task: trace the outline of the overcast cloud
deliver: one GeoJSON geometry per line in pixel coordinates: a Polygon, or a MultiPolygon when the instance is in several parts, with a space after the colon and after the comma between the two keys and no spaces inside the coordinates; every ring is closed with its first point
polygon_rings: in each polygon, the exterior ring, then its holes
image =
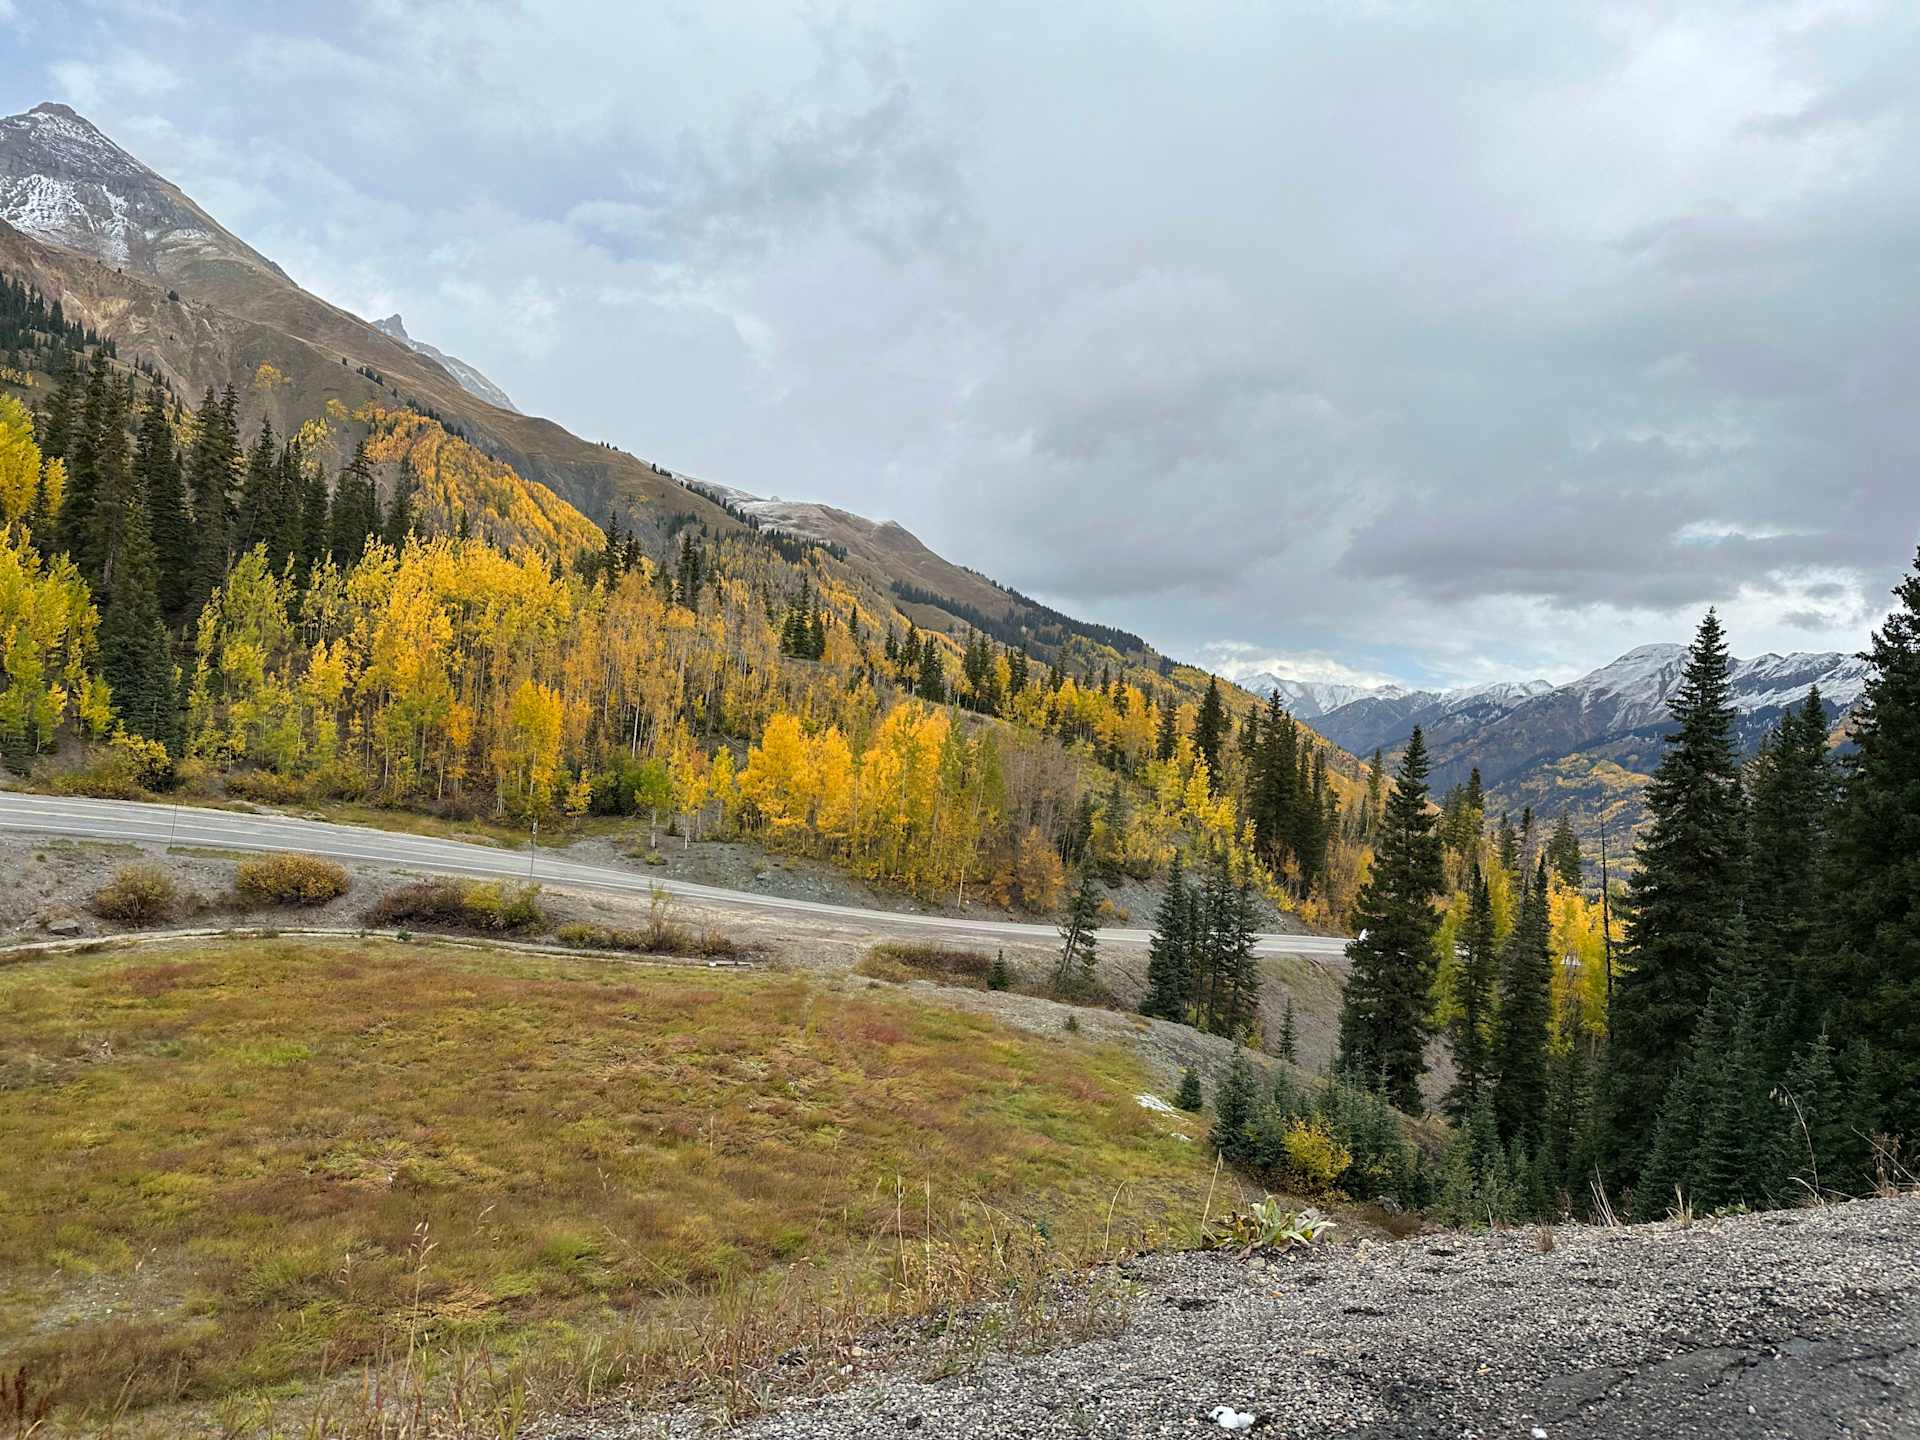
{"type": "Polygon", "coordinates": [[[0,0],[6,110],[66,99],[313,290],[370,318],[400,309],[413,333],[480,366],[524,407],[704,478],[899,519],[941,552],[1060,605],[1225,667],[1435,683],[1581,671],[1648,640],[1684,639],[1707,603],[1723,607],[1737,651],[1858,648],[1920,538],[1920,442],[1914,394],[1920,315],[1920,11],[1905,0],[1699,4],[1205,3],[571,4],[372,0],[326,7],[0,0]]]}

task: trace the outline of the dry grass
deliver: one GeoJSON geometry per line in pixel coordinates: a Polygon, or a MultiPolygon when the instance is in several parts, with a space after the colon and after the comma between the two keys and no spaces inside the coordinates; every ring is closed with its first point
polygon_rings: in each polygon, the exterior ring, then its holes
{"type": "Polygon", "coordinates": [[[985,990],[993,956],[977,950],[928,943],[884,942],[873,946],[854,968],[853,974],[900,983],[919,978],[985,990]]]}
{"type": "Polygon", "coordinates": [[[657,955],[720,960],[740,960],[755,948],[736,941],[724,931],[710,927],[697,930],[679,921],[672,894],[656,886],[650,889],[647,920],[638,928],[611,927],[588,923],[571,923],[560,927],[555,936],[564,944],[575,948],[621,950],[657,955]]]}
{"type": "Polygon", "coordinates": [[[270,1413],[299,1416],[287,1434],[512,1434],[518,1415],[615,1386],[674,1393],[690,1385],[729,1411],[757,1404],[767,1361],[796,1342],[827,1352],[875,1315],[966,1304],[999,1287],[1040,1293],[1045,1269],[1194,1224],[1207,1167],[1132,1098],[1147,1080],[1121,1050],[1076,1046],[1067,1065],[1059,1043],[889,995],[781,975],[610,971],[562,959],[362,942],[298,943],[282,939],[64,957],[0,974],[0,1140],[10,1171],[0,1198],[0,1369],[25,1375],[23,1394],[73,1432],[259,1433],[270,1413]]]}
{"type": "MultiPolygon", "coordinates": [[[[945,985],[982,990],[989,989],[988,979],[994,956],[981,951],[924,942],[884,942],[873,945],[853,968],[852,974],[902,985],[917,979],[945,985]]],[[[1051,964],[1042,971],[1009,963],[1008,991],[1046,999],[1063,999],[1077,1005],[1133,1014],[1133,1007],[1102,985],[1079,986],[1064,995],[1054,987],[1051,964]]],[[[1077,1033],[1080,1022],[1070,1014],[1065,1028],[1077,1033]]]]}

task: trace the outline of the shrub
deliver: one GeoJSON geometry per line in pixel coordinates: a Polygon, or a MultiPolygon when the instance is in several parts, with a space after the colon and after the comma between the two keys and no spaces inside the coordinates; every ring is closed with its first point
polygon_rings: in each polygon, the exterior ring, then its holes
{"type": "Polygon", "coordinates": [[[176,778],[174,763],[161,743],[121,731],[106,745],[95,750],[85,765],[51,775],[48,787],[56,794],[104,799],[139,800],[150,798],[153,791],[172,787],[176,778]]]}
{"type": "Polygon", "coordinates": [[[370,907],[365,917],[373,924],[396,927],[407,922],[496,933],[521,931],[544,925],[547,919],[539,902],[539,885],[514,885],[501,882],[476,882],[437,878],[409,883],[386,893],[370,907]]]}
{"type": "Polygon", "coordinates": [[[667,954],[693,958],[734,959],[745,953],[745,947],[724,932],[710,928],[697,934],[683,927],[676,926],[666,931],[628,929],[576,922],[561,926],[555,935],[561,943],[575,948],[615,950],[654,954],[667,954]]]}
{"type": "Polygon", "coordinates": [[[365,918],[378,925],[395,926],[402,922],[417,922],[459,927],[465,920],[463,901],[465,885],[445,877],[412,882],[398,887],[381,896],[369,909],[365,918]]]}
{"type": "Polygon", "coordinates": [[[475,928],[495,933],[520,931],[544,924],[546,918],[539,903],[540,887],[536,885],[516,885],[498,881],[468,885],[462,898],[462,906],[467,922],[475,928]]]}
{"type": "Polygon", "coordinates": [[[992,988],[991,977],[996,962],[980,951],[917,942],[883,942],[873,946],[860,964],[855,967],[855,973],[886,979],[901,980],[920,977],[945,983],[992,988]]]}
{"type": "Polygon", "coordinates": [[[122,869],[112,881],[93,896],[92,907],[100,917],[135,926],[151,926],[171,919],[178,903],[177,889],[170,875],[158,865],[136,864],[122,869]]]}
{"type": "Polygon", "coordinates": [[[312,856],[297,854],[280,854],[243,862],[236,868],[235,889],[241,897],[252,904],[309,907],[323,905],[346,893],[350,887],[348,872],[338,863],[312,856]]]}
{"type": "Polygon", "coordinates": [[[225,787],[230,793],[245,799],[268,805],[284,805],[304,802],[312,798],[312,787],[306,780],[263,769],[230,772],[225,778],[225,787]]]}
{"type": "Polygon", "coordinates": [[[999,950],[987,973],[987,989],[995,991],[1004,991],[1010,988],[1012,981],[1011,971],[1005,959],[1004,950],[999,950]]]}
{"type": "Polygon", "coordinates": [[[1321,1194],[1333,1189],[1352,1163],[1352,1155],[1331,1133],[1323,1120],[1316,1118],[1311,1121],[1293,1120],[1286,1129],[1283,1141],[1288,1175],[1298,1188],[1310,1194],[1321,1194]]]}

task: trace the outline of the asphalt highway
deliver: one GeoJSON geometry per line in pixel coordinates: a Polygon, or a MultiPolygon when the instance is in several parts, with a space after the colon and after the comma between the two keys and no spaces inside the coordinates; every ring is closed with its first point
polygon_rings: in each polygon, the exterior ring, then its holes
{"type": "MultiPolygon", "coordinates": [[[[611,866],[573,862],[551,849],[510,850],[452,840],[268,814],[250,814],[188,806],[54,797],[0,791],[0,830],[112,841],[152,843],[263,852],[289,852],[433,873],[489,879],[531,879],[558,887],[644,895],[656,888],[703,905],[802,914],[881,927],[934,930],[947,934],[1052,942],[1059,937],[1053,925],[881,910],[704,885],[611,866]]],[[[1338,937],[1269,933],[1258,936],[1257,953],[1343,956],[1348,940],[1338,937]]],[[[1108,928],[1100,931],[1101,944],[1145,945],[1149,931],[1137,928],[1108,928]]]]}

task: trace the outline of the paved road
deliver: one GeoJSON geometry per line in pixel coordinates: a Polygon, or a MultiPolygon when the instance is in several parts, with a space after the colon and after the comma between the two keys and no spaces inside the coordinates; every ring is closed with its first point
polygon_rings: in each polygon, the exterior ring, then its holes
{"type": "MultiPolygon", "coordinates": [[[[253,851],[285,851],[429,872],[489,878],[534,879],[556,886],[643,895],[655,888],[704,904],[789,912],[875,925],[1047,942],[1057,942],[1058,931],[1050,925],[886,911],[728,889],[653,876],[644,872],[570,861],[550,850],[511,851],[451,840],[265,814],[247,814],[194,807],[65,798],[0,792],[0,829],[128,842],[152,842],[253,851]]],[[[1264,933],[1257,944],[1258,953],[1343,956],[1347,941],[1336,937],[1264,933]]],[[[1102,944],[1144,945],[1149,933],[1142,929],[1110,928],[1100,931],[1102,944]]]]}

